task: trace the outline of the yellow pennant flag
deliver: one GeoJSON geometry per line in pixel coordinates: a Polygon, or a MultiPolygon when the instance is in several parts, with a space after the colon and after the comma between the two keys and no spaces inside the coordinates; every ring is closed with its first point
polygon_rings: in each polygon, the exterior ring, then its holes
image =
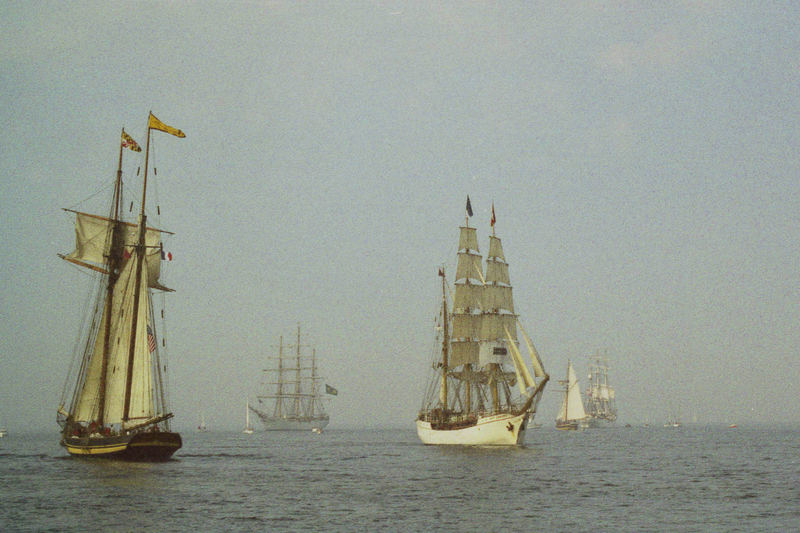
{"type": "Polygon", "coordinates": [[[174,135],[178,137],[184,138],[185,134],[180,130],[176,128],[167,125],[162,122],[157,118],[151,112],[149,118],[149,123],[148,125],[149,129],[154,129],[168,133],[174,135]]]}

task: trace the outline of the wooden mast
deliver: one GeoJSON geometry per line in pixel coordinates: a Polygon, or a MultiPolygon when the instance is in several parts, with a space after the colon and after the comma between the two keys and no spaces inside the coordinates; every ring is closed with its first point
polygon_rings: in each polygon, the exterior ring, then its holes
{"type": "Polygon", "coordinates": [[[449,361],[449,339],[448,318],[446,292],[446,284],[444,268],[441,268],[439,272],[442,279],[442,284],[443,304],[442,308],[443,326],[442,361],[442,375],[441,380],[442,400],[442,413],[445,414],[448,408],[447,399],[448,394],[447,381],[447,377],[449,361]]]}
{"type": "Polygon", "coordinates": [[[297,364],[295,375],[296,375],[294,409],[294,416],[298,417],[301,415],[300,402],[300,395],[301,391],[300,387],[301,377],[300,373],[301,371],[300,331],[300,326],[298,323],[297,330],[296,359],[296,366],[297,364]]]}
{"type": "MultiPolygon", "coordinates": [[[[500,409],[500,404],[498,390],[498,377],[502,371],[498,363],[491,363],[488,365],[489,369],[489,383],[492,399],[494,412],[498,412],[500,409]]],[[[492,218],[491,220],[492,236],[495,237],[495,224],[494,207],[492,202],[492,218]]],[[[497,313],[497,309],[495,309],[493,313],[497,313]]],[[[488,253],[487,251],[487,262],[488,260],[488,253]]]]}
{"type": "Polygon", "coordinates": [[[138,313],[140,302],[141,280],[142,268],[146,252],[145,244],[146,222],[145,206],[148,170],[150,135],[150,120],[148,120],[144,176],[143,181],[138,237],[135,249],[136,272],[132,322],[127,367],[125,394],[123,413],[123,424],[130,419],[130,403],[136,343],[136,336],[138,325],[138,313]]]}
{"type": "Polygon", "coordinates": [[[108,261],[108,277],[105,307],[105,326],[99,389],[99,401],[97,421],[98,425],[102,427],[105,421],[107,374],[109,355],[113,294],[114,288],[119,275],[120,244],[119,217],[119,210],[122,188],[122,165],[123,145],[120,141],[117,177],[115,185],[113,211],[111,243],[108,261]]]}
{"type": "Polygon", "coordinates": [[[275,416],[279,418],[283,416],[283,383],[283,338],[281,334],[279,344],[278,371],[278,386],[275,410],[275,416]]]}

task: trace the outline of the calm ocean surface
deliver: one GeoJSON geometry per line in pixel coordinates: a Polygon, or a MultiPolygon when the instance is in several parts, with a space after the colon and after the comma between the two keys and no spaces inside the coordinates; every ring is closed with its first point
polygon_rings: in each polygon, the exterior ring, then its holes
{"type": "Polygon", "coordinates": [[[71,459],[57,444],[58,433],[0,438],[0,531],[81,531],[103,529],[114,531],[523,531],[797,531],[800,527],[800,429],[763,426],[738,428],[689,426],[681,428],[644,427],[596,429],[562,433],[551,428],[529,429],[525,447],[508,449],[427,447],[420,444],[412,427],[401,430],[330,430],[320,436],[309,433],[183,433],[184,446],[171,461],[157,465],[71,459]]]}

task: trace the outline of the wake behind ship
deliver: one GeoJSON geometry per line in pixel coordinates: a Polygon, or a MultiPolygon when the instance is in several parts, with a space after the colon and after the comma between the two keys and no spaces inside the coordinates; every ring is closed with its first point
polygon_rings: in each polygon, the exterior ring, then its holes
{"type": "Polygon", "coordinates": [[[173,292],[160,283],[161,261],[165,257],[161,237],[166,231],[147,226],[146,199],[151,129],[182,137],[184,132],[160,122],[151,112],[149,116],[140,209],[137,222],[123,220],[123,194],[122,163],[123,147],[140,153],[142,148],[122,129],[119,162],[109,217],[68,210],[75,214],[76,248],[70,255],[60,255],[65,260],[88,270],[95,275],[94,303],[88,311],[83,345],[77,355],[79,362],[67,376],[67,384],[58,411],[58,421],[62,428],[61,444],[73,456],[149,461],[164,461],[182,446],[181,436],[169,428],[172,414],[167,407],[165,385],[165,365],[159,344],[153,301],[153,292],[173,292]]]}

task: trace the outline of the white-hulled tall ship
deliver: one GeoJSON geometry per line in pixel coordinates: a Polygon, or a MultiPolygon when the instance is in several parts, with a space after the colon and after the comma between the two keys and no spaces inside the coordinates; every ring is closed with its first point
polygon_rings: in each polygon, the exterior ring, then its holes
{"type": "Polygon", "coordinates": [[[88,310],[81,343],[76,350],[79,364],[71,366],[58,411],[58,421],[62,428],[61,444],[74,456],[150,461],[167,460],[182,444],[180,434],[171,431],[169,420],[174,416],[167,408],[165,384],[166,361],[162,359],[163,337],[160,347],[152,296],[157,291],[173,291],[160,284],[161,260],[165,256],[161,239],[163,231],[147,225],[146,200],[151,130],[158,130],[180,137],[186,136],[182,132],[161,122],[151,113],[148,120],[147,139],[139,216],[135,222],[123,220],[122,148],[141,152],[139,146],[123,129],[117,173],[108,217],[68,210],[75,213],[76,249],[62,258],[96,274],[95,300],[88,310]]]}
{"type": "Polygon", "coordinates": [[[608,375],[608,366],[607,357],[597,353],[589,365],[589,382],[585,392],[586,396],[585,401],[588,427],[605,427],[613,424],[617,418],[617,410],[615,400],[615,389],[609,384],[608,375]]]}
{"type": "MultiPolygon", "coordinates": [[[[312,349],[311,356],[301,354],[300,327],[298,324],[296,346],[284,346],[282,336],[280,341],[278,356],[270,358],[276,361],[276,365],[264,370],[267,377],[266,385],[272,391],[256,396],[260,405],[265,401],[272,406],[270,411],[250,405],[249,409],[257,415],[267,431],[281,431],[322,430],[329,424],[329,417],[324,408],[320,387],[323,378],[319,376],[316,361],[316,351],[312,349]],[[285,348],[294,348],[294,354],[285,353],[285,348]]],[[[326,383],[325,392],[330,395],[338,395],[338,391],[326,383]]]]}
{"type": "Polygon", "coordinates": [[[443,268],[439,270],[443,290],[436,345],[440,347],[434,357],[432,378],[416,421],[417,432],[422,443],[441,445],[518,445],[523,443],[527,424],[531,422],[544,387],[549,378],[532,343],[515,314],[508,269],[500,239],[494,235],[495,215],[492,205],[491,234],[485,273],[478,247],[476,229],[468,225],[472,209],[468,196],[466,224],[461,228],[452,307],[448,302],[449,289],[443,268]],[[522,334],[533,370],[532,375],[518,347],[517,326],[522,334]]]}

